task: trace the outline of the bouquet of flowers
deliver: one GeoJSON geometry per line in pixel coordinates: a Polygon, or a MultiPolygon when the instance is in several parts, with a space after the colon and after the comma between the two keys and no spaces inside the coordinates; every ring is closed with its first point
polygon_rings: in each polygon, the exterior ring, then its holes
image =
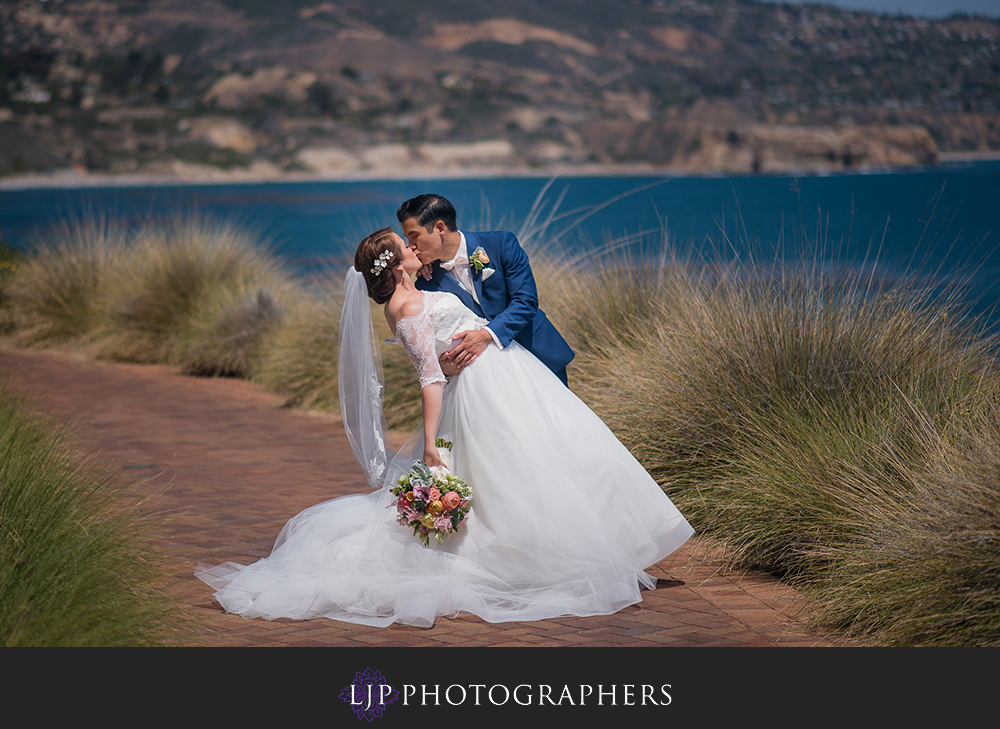
{"type": "MultiPolygon", "coordinates": [[[[397,523],[412,527],[415,535],[428,547],[431,535],[441,544],[445,535],[458,530],[471,508],[472,490],[466,483],[455,477],[445,467],[428,467],[421,459],[413,462],[410,472],[401,476],[391,491],[396,497],[393,503],[398,512],[397,523]]],[[[453,443],[438,438],[436,444],[441,452],[442,460],[447,463],[453,443]]]]}

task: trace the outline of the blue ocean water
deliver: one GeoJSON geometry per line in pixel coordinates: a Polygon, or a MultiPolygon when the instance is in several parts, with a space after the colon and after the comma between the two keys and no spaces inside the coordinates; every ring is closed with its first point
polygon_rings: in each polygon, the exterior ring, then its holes
{"type": "Polygon", "coordinates": [[[251,225],[302,272],[335,260],[344,263],[367,232],[396,223],[395,210],[402,200],[424,192],[436,192],[453,200],[465,229],[509,229],[519,233],[527,250],[543,243],[584,259],[616,245],[637,253],[655,250],[667,239],[681,256],[753,256],[757,259],[816,257],[841,265],[878,261],[880,267],[948,279],[956,274],[968,278],[982,307],[992,306],[1000,296],[1000,162],[976,162],[864,173],[794,176],[773,175],[735,176],[507,178],[271,183],[23,189],[0,189],[0,237],[23,247],[54,223],[98,214],[134,222],[195,212],[251,225]]]}

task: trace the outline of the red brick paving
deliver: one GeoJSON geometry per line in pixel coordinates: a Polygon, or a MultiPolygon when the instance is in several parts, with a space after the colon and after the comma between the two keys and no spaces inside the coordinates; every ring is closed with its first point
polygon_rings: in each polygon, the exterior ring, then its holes
{"type": "Polygon", "coordinates": [[[267,555],[284,521],[309,505],[335,497],[368,489],[341,426],[332,418],[282,409],[280,399],[243,380],[189,378],[170,368],[92,362],[60,352],[0,351],[0,378],[9,378],[9,388],[28,394],[43,410],[79,426],[84,446],[96,450],[141,477],[148,510],[158,520],[162,557],[172,576],[171,591],[190,612],[198,627],[187,643],[198,646],[810,646],[844,645],[841,641],[806,630],[802,618],[809,605],[797,592],[766,575],[725,570],[706,540],[696,538],[650,570],[659,579],[656,590],[643,592],[643,601],[614,615],[492,625],[472,616],[439,620],[431,630],[404,626],[373,628],[328,620],[247,620],[223,613],[207,586],[192,575],[197,563],[251,562],[267,555]]]}

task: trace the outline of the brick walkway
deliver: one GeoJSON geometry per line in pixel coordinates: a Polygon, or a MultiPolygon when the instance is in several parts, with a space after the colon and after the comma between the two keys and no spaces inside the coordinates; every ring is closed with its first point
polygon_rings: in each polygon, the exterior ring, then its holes
{"type": "Polygon", "coordinates": [[[86,447],[98,450],[142,481],[148,507],[160,523],[162,557],[174,578],[170,589],[190,610],[200,628],[190,643],[202,646],[825,646],[842,644],[804,629],[801,617],[808,605],[796,592],[765,575],[724,571],[706,542],[697,538],[650,570],[660,578],[657,589],[645,592],[641,603],[609,616],[492,625],[473,617],[439,620],[431,630],[409,627],[371,628],[329,620],[247,620],[223,613],[206,585],[192,576],[196,563],[251,562],[267,555],[283,523],[305,507],[333,497],[368,490],[342,429],[332,418],[280,409],[279,399],[244,381],[184,377],[171,368],[98,363],[52,352],[0,351],[0,378],[9,378],[9,388],[29,394],[45,411],[78,425],[86,447]]]}

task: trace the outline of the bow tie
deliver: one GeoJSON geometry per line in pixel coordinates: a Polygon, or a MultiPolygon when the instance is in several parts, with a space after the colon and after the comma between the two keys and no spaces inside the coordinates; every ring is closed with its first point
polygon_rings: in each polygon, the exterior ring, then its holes
{"type": "Polygon", "coordinates": [[[451,271],[456,265],[463,264],[468,264],[469,261],[467,256],[457,255],[456,257],[448,261],[439,261],[439,264],[442,269],[446,271],[451,271]]]}

